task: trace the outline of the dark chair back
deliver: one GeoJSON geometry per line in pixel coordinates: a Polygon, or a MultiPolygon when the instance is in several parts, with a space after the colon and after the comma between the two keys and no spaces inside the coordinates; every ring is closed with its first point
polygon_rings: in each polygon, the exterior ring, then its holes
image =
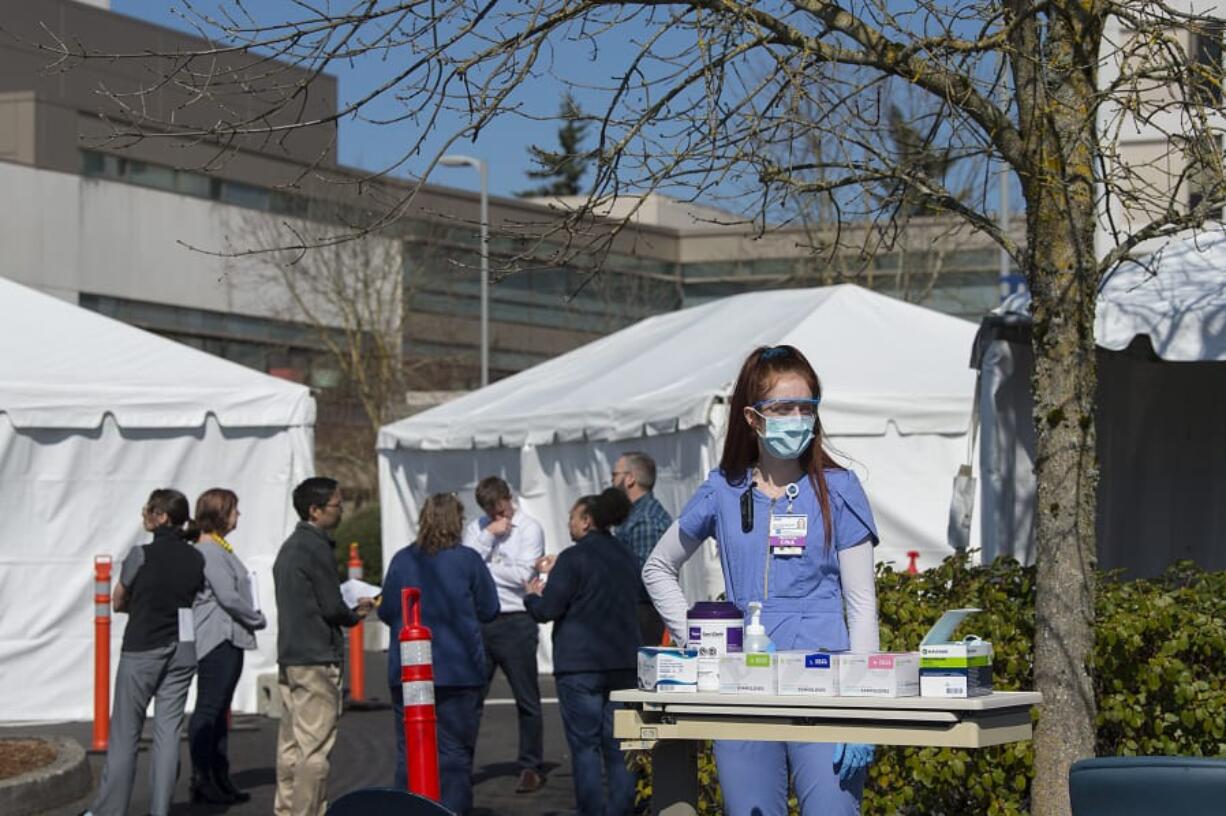
{"type": "Polygon", "coordinates": [[[1078,761],[1070,768],[1069,783],[1073,816],[1155,816],[1159,814],[1177,814],[1181,816],[1206,816],[1226,813],[1226,760],[1186,757],[1104,757],[1078,761]]]}
{"type": "Polygon", "coordinates": [[[326,816],[455,816],[452,812],[436,802],[416,794],[395,788],[375,787],[355,790],[341,796],[328,807],[326,816]]]}

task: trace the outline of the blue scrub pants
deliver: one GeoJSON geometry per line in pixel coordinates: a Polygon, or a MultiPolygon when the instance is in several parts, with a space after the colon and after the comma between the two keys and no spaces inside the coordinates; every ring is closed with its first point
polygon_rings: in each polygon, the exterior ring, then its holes
{"type": "Polygon", "coordinates": [[[833,768],[833,743],[786,743],[720,740],[713,745],[726,816],[787,816],[788,774],[790,768],[802,816],[852,816],[861,812],[861,800],[867,771],[861,771],[844,784],[833,768]]]}

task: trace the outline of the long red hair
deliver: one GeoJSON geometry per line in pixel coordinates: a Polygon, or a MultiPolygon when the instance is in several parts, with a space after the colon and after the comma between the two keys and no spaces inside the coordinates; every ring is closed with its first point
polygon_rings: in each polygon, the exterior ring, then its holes
{"type": "MultiPolygon", "coordinates": [[[[764,399],[780,375],[795,374],[806,382],[814,398],[821,399],[821,385],[817,374],[805,356],[792,345],[757,347],[744,361],[732,393],[727,432],[719,468],[730,485],[744,484],[750,469],[759,459],[758,435],[744,419],[744,409],[764,399]]],[[[813,440],[797,460],[808,475],[821,508],[826,545],[831,546],[832,529],[829,492],[824,472],[828,469],[844,469],[824,450],[822,425],[819,411],[815,423],[813,440]]]]}

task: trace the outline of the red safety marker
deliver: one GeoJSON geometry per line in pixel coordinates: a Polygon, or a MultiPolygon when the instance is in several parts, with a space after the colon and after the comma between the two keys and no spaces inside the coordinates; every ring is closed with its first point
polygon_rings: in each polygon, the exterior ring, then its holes
{"type": "Polygon", "coordinates": [[[907,551],[907,555],[910,560],[906,572],[912,575],[918,574],[917,562],[920,552],[915,550],[907,551]]]}
{"type": "MultiPolygon", "coordinates": [[[[364,623],[360,621],[349,629],[349,689],[350,699],[355,702],[365,702],[365,685],[364,668],[365,664],[364,641],[364,623]]],[[[362,561],[359,554],[359,546],[356,542],[350,544],[348,566],[348,578],[361,580],[364,574],[362,561]]]]}
{"type": "Polygon", "coordinates": [[[437,744],[437,724],[434,700],[434,687],[432,665],[431,632],[420,623],[420,589],[411,587],[402,589],[402,628],[399,634],[403,704],[403,725],[405,734],[407,778],[409,791],[437,801],[440,797],[439,766],[437,744]]]}
{"type": "Polygon", "coordinates": [[[111,631],[111,586],[112,558],[108,555],[97,555],[95,559],[94,594],[95,616],[94,707],[93,735],[91,749],[95,751],[107,751],[109,740],[110,665],[111,631]]]}

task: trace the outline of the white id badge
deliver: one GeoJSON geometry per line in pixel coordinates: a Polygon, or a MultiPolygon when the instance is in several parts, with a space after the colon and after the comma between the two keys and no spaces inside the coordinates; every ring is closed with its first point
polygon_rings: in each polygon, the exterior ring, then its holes
{"type": "Polygon", "coordinates": [[[803,555],[806,544],[808,525],[808,516],[801,514],[784,514],[778,515],[772,514],[769,519],[769,546],[772,554],[778,556],[788,556],[803,555]]]}
{"type": "Polygon", "coordinates": [[[178,608],[178,638],[180,642],[194,642],[194,621],[193,610],[190,608],[178,608]]]}

